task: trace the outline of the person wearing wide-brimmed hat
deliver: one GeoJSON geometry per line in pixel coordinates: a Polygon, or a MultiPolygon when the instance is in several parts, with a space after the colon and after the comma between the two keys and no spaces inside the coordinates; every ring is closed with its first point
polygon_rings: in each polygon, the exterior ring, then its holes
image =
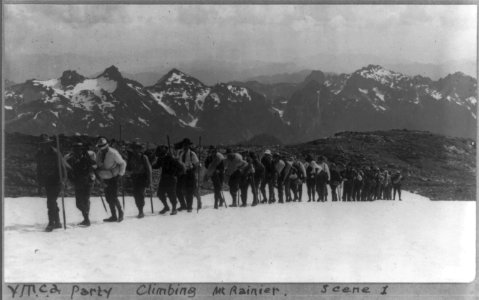
{"type": "Polygon", "coordinates": [[[262,203],[274,203],[275,201],[274,187],[275,175],[275,166],[273,161],[272,154],[271,150],[267,149],[262,157],[260,162],[264,167],[264,174],[263,179],[261,182],[260,188],[263,198],[262,203]],[[267,197],[266,192],[266,186],[268,185],[269,198],[267,197]]]}
{"type": "Polygon", "coordinates": [[[194,194],[197,187],[196,171],[199,166],[199,161],[198,157],[195,152],[191,150],[192,142],[187,137],[181,141],[182,150],[181,148],[178,152],[178,158],[180,162],[184,167],[185,173],[179,176],[178,181],[177,190],[177,194],[180,205],[179,211],[186,209],[188,212],[192,212],[192,206],[194,194]]]}
{"type": "Polygon", "coordinates": [[[66,159],[68,169],[68,177],[74,187],[75,192],[76,206],[81,212],[84,219],[79,225],[82,226],[90,226],[89,212],[90,210],[90,199],[91,191],[95,178],[94,171],[96,167],[96,161],[94,153],[89,153],[85,144],[78,142],[73,145],[73,152],[66,155],[65,159],[66,159]]]}
{"type": "Polygon", "coordinates": [[[327,201],[328,192],[327,189],[327,183],[330,181],[331,177],[330,171],[327,162],[327,158],[324,156],[319,156],[318,160],[318,164],[316,180],[316,187],[318,195],[318,202],[323,202],[327,201]]]}
{"type": "Polygon", "coordinates": [[[127,170],[130,174],[135,202],[138,209],[139,213],[137,217],[142,218],[145,216],[143,211],[145,203],[145,191],[152,181],[152,170],[151,165],[147,156],[143,152],[143,146],[140,142],[136,141],[130,147],[132,151],[128,154],[127,170]]]}
{"type": "Polygon", "coordinates": [[[207,169],[204,179],[206,182],[210,177],[212,182],[214,191],[214,208],[218,210],[218,207],[222,205],[224,200],[221,193],[223,180],[224,180],[224,163],[225,157],[220,153],[216,147],[210,146],[208,151],[208,155],[205,161],[205,166],[207,169]]]}
{"type": "Polygon", "coordinates": [[[318,167],[319,167],[311,154],[306,155],[306,163],[305,167],[306,175],[306,183],[308,195],[308,202],[315,201],[316,187],[316,175],[318,167]]]}
{"type": "Polygon", "coordinates": [[[99,137],[96,147],[99,149],[97,153],[97,175],[105,185],[104,189],[106,201],[108,202],[112,216],[109,218],[103,220],[106,222],[121,222],[123,219],[123,211],[117,196],[118,190],[119,177],[125,174],[127,164],[119,152],[115,149],[109,146],[107,139],[103,137],[99,137]],[[118,209],[118,218],[116,212],[118,209]]]}
{"type": "Polygon", "coordinates": [[[59,209],[57,203],[57,199],[61,190],[62,180],[66,178],[66,167],[63,159],[60,159],[60,168],[59,165],[59,154],[57,149],[53,145],[53,141],[45,134],[40,135],[39,149],[35,156],[37,167],[36,169],[37,181],[39,185],[39,190],[44,187],[47,199],[48,219],[49,221],[45,231],[50,232],[54,229],[61,228],[62,226],[59,215],[59,209]],[[62,174],[59,173],[61,169],[62,174]]]}
{"type": "Polygon", "coordinates": [[[172,207],[170,215],[177,215],[177,189],[178,177],[185,172],[182,164],[180,164],[178,160],[174,158],[169,148],[165,145],[161,145],[157,147],[155,152],[156,160],[152,167],[154,169],[161,169],[161,176],[158,184],[157,195],[163,205],[163,209],[158,213],[162,215],[171,210],[167,202],[167,198],[169,199],[172,207]]]}

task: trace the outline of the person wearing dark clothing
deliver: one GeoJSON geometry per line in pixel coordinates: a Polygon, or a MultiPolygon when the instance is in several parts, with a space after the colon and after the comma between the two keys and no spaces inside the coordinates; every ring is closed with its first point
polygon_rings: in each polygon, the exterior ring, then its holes
{"type": "Polygon", "coordinates": [[[286,163],[284,161],[281,157],[279,153],[275,153],[273,156],[274,165],[275,169],[275,181],[277,186],[278,194],[278,203],[284,203],[283,195],[284,191],[285,182],[286,174],[288,170],[286,167],[286,163]]]}
{"type": "Polygon", "coordinates": [[[297,201],[302,202],[303,183],[306,177],[306,171],[304,165],[298,160],[294,160],[292,167],[292,171],[290,173],[290,179],[291,181],[290,186],[293,193],[293,201],[297,201]]]}
{"type": "Polygon", "coordinates": [[[373,184],[372,183],[374,179],[373,178],[373,172],[369,166],[364,167],[363,175],[364,173],[363,180],[362,199],[360,200],[365,201],[370,201],[370,197],[372,189],[373,184]]]}
{"type": "Polygon", "coordinates": [[[105,198],[109,205],[112,216],[110,218],[104,219],[104,222],[121,222],[123,219],[123,211],[117,196],[120,177],[125,174],[127,164],[118,151],[111,147],[110,148],[107,139],[103,137],[99,138],[96,146],[100,149],[97,154],[97,170],[96,175],[104,185],[105,198]],[[118,218],[117,215],[117,209],[118,211],[118,218]]]}
{"type": "Polygon", "coordinates": [[[353,183],[355,174],[351,165],[352,164],[348,164],[344,172],[344,189],[342,197],[343,202],[344,201],[351,201],[353,197],[353,183]]]}
{"type": "Polygon", "coordinates": [[[157,159],[151,168],[156,169],[161,169],[161,177],[158,186],[157,195],[164,207],[159,213],[164,214],[170,210],[167,201],[167,197],[169,198],[172,208],[170,215],[177,215],[177,193],[176,195],[177,187],[178,177],[184,173],[183,165],[179,163],[179,161],[175,159],[169,151],[167,146],[162,145],[157,147],[156,152],[157,159]]]}
{"type": "Polygon", "coordinates": [[[222,196],[222,185],[224,178],[224,163],[225,157],[219,152],[218,152],[216,147],[210,145],[208,156],[205,161],[205,167],[208,169],[205,175],[204,182],[211,178],[213,184],[214,194],[214,208],[218,210],[218,207],[222,205],[225,200],[222,196]]]}
{"type": "Polygon", "coordinates": [[[192,212],[192,207],[194,195],[197,188],[197,181],[196,172],[199,165],[199,161],[198,157],[195,152],[190,149],[192,143],[187,137],[181,142],[182,148],[178,152],[178,157],[180,162],[183,166],[185,171],[184,174],[180,175],[178,179],[177,190],[177,195],[180,205],[179,211],[186,209],[188,212],[192,212]]]}
{"type": "Polygon", "coordinates": [[[131,145],[132,151],[128,156],[127,169],[130,173],[132,185],[134,199],[139,212],[138,218],[144,218],[144,213],[143,211],[145,203],[145,191],[152,181],[152,170],[151,165],[147,156],[143,154],[143,147],[140,143],[136,142],[131,145]]]}
{"type": "Polygon", "coordinates": [[[261,163],[264,167],[264,174],[263,179],[261,183],[261,191],[263,198],[262,203],[274,203],[275,201],[274,187],[275,183],[275,166],[273,161],[272,154],[270,150],[266,150],[261,160],[261,163]],[[267,196],[266,193],[266,186],[268,186],[269,199],[267,196]]]}
{"type": "Polygon", "coordinates": [[[258,204],[259,202],[259,190],[265,175],[265,168],[263,164],[261,162],[255,152],[250,152],[249,154],[252,160],[253,165],[254,169],[253,181],[252,186],[254,199],[252,205],[254,206],[258,204]]]}
{"type": "Polygon", "coordinates": [[[363,185],[363,173],[361,169],[353,169],[353,173],[354,175],[352,183],[352,190],[353,188],[352,195],[352,200],[355,201],[361,201],[361,192],[363,185]]]}
{"type": "Polygon", "coordinates": [[[331,162],[330,176],[331,174],[330,181],[330,185],[332,196],[332,201],[336,202],[337,200],[338,202],[337,188],[340,184],[342,179],[340,173],[336,164],[332,163],[331,162]]]}
{"type": "Polygon", "coordinates": [[[96,158],[94,152],[88,151],[83,143],[75,143],[72,154],[68,154],[65,158],[68,168],[68,177],[74,187],[76,203],[76,207],[80,210],[84,219],[79,225],[82,226],[90,226],[89,214],[90,208],[90,199],[91,191],[95,177],[94,172],[96,168],[96,158]]]}
{"type": "Polygon", "coordinates": [[[401,196],[401,184],[403,180],[403,176],[402,176],[400,171],[398,170],[395,174],[391,176],[391,179],[393,191],[393,200],[397,199],[396,198],[396,192],[398,195],[399,201],[402,201],[401,196]]]}
{"type": "Polygon", "coordinates": [[[257,205],[257,196],[254,190],[253,179],[254,174],[255,170],[253,166],[253,162],[247,151],[242,153],[244,160],[247,164],[244,168],[242,168],[239,187],[240,188],[241,202],[242,202],[241,207],[247,207],[247,200],[248,188],[251,184],[253,196],[253,206],[257,205]]]}
{"type": "Polygon", "coordinates": [[[231,207],[237,207],[237,199],[239,203],[237,195],[240,185],[243,173],[248,166],[248,164],[239,153],[235,153],[228,151],[226,160],[224,161],[225,167],[225,181],[227,179],[230,192],[232,198],[232,202],[231,207]]]}
{"type": "Polygon", "coordinates": [[[280,177],[283,178],[284,186],[283,184],[284,189],[284,193],[286,202],[291,202],[293,199],[291,194],[292,188],[292,183],[296,178],[297,180],[297,175],[293,169],[293,163],[294,161],[292,156],[288,157],[284,161],[285,165],[281,174],[280,177]]]}
{"type": "Polygon", "coordinates": [[[46,193],[47,201],[48,219],[49,221],[45,231],[50,232],[55,229],[61,228],[62,226],[59,215],[59,209],[57,203],[57,199],[61,190],[62,180],[67,176],[66,167],[63,159],[60,159],[60,168],[59,165],[59,154],[57,149],[52,146],[53,141],[46,135],[41,135],[40,139],[39,149],[35,156],[37,168],[36,169],[37,181],[39,185],[39,189],[44,188],[46,193]]]}
{"type": "Polygon", "coordinates": [[[319,161],[317,170],[316,183],[316,187],[319,198],[318,197],[318,202],[323,202],[327,201],[327,184],[330,180],[330,171],[327,163],[326,162],[326,158],[325,156],[321,156],[318,161],[319,161]]]}
{"type": "Polygon", "coordinates": [[[308,155],[306,158],[306,183],[308,194],[308,202],[315,201],[316,179],[316,175],[318,167],[317,163],[314,161],[312,156],[308,155]]]}

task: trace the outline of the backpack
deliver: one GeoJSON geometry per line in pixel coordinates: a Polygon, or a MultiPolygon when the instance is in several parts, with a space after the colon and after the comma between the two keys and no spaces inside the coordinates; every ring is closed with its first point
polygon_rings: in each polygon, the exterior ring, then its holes
{"type": "Polygon", "coordinates": [[[147,172],[147,161],[149,161],[147,156],[143,154],[139,156],[138,156],[134,154],[130,154],[127,165],[132,174],[137,175],[146,174],[147,172]]]}

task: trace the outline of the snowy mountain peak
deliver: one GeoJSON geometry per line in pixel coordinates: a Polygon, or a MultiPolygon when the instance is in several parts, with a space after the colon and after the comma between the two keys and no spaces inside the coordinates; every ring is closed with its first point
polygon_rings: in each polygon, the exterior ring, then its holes
{"type": "Polygon", "coordinates": [[[112,65],[103,71],[97,78],[103,77],[108,79],[113,80],[119,81],[119,80],[123,79],[123,77],[119,70],[116,66],[112,65]]]}
{"type": "Polygon", "coordinates": [[[85,77],[79,74],[74,70],[65,70],[62,75],[59,79],[62,86],[65,87],[73,86],[85,80],[85,77]]]}
{"type": "Polygon", "coordinates": [[[173,68],[162,77],[155,85],[156,86],[164,86],[162,85],[169,86],[183,85],[192,86],[199,86],[204,87],[205,85],[197,79],[175,68],[173,68]]]}
{"type": "Polygon", "coordinates": [[[392,87],[396,83],[403,79],[408,77],[403,74],[388,70],[378,65],[373,65],[371,64],[366,67],[360,69],[353,73],[362,77],[368,79],[378,82],[384,85],[388,85],[392,87]]]}

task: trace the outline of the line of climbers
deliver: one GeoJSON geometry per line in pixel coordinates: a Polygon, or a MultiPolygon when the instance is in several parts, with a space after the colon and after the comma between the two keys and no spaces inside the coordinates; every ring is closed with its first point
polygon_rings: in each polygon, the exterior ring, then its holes
{"type": "Polygon", "coordinates": [[[179,211],[191,212],[194,198],[198,200],[197,209],[201,209],[200,184],[211,180],[214,192],[214,209],[226,204],[222,186],[226,182],[232,199],[230,207],[247,206],[249,187],[253,196],[251,205],[255,206],[261,203],[278,203],[302,201],[303,186],[305,182],[309,202],[327,202],[329,184],[332,201],[370,201],[378,199],[395,200],[397,194],[401,201],[401,184],[404,179],[399,170],[391,174],[388,170],[366,165],[360,166],[350,163],[342,170],[333,162],[328,162],[326,156],[320,156],[315,161],[312,155],[307,155],[303,161],[292,155],[282,155],[265,150],[260,157],[253,151],[235,152],[228,148],[224,153],[212,145],[208,149],[208,154],[204,161],[204,174],[200,176],[201,164],[197,153],[200,149],[193,149],[191,141],[187,138],[175,145],[175,149],[165,145],[158,146],[154,152],[145,151],[141,143],[135,142],[128,146],[119,144],[118,150],[109,145],[108,140],[101,136],[96,143],[97,152],[90,150],[88,145],[78,142],[73,145],[73,151],[59,159],[58,151],[53,145],[53,141],[46,135],[42,135],[39,150],[36,155],[38,184],[46,190],[49,223],[45,231],[61,228],[57,199],[61,190],[62,178],[68,178],[74,188],[77,208],[81,211],[84,219],[79,226],[89,226],[90,195],[95,183],[100,183],[112,215],[105,222],[122,222],[124,213],[118,197],[119,185],[123,185],[123,176],[127,175],[131,180],[132,192],[138,211],[138,218],[144,218],[145,194],[147,188],[153,189],[153,170],[161,171],[157,185],[157,195],[163,205],[163,209],[158,213],[175,215],[179,211]]]}

